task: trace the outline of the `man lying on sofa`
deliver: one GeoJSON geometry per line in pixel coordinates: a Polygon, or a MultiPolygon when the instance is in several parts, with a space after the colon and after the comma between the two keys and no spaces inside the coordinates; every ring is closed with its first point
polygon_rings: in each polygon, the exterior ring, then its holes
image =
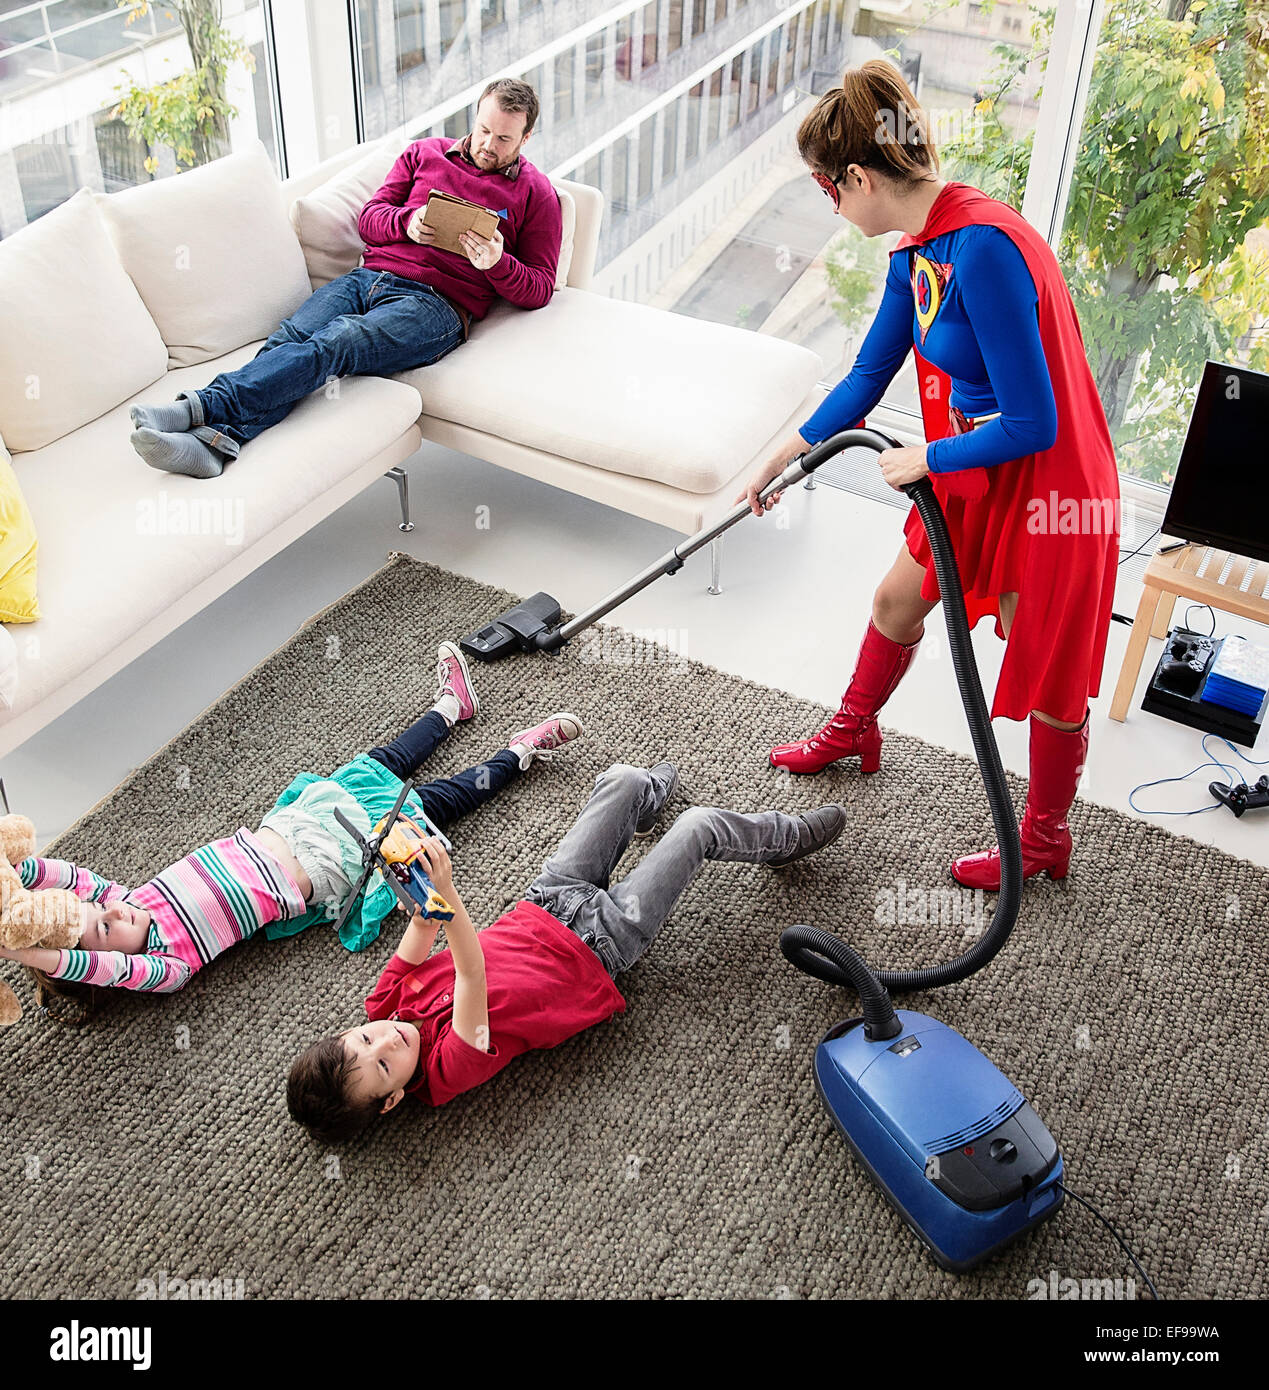
{"type": "Polygon", "coordinates": [[[358,229],[365,246],[362,266],[324,285],[278,327],[248,364],[217,376],[207,388],[181,394],[173,404],[132,406],[132,443],[147,465],[201,478],[217,476],[246,442],[284,418],[298,401],[336,378],[348,375],[389,375],[436,362],[466,340],[472,320],[483,318],[497,295],[525,309],[543,307],[552,296],[561,242],[562,213],[549,178],[522,156],[540,108],[533,87],[510,78],[491,82],[482,95],[473,132],[459,141],[433,137],[413,142],[396,161],[386,181],[361,212],[358,229]],[[498,214],[500,225],[488,239],[469,231],[460,236],[465,255],[434,247],[434,230],[422,221],[428,195],[434,188],[486,206],[498,214]]]}

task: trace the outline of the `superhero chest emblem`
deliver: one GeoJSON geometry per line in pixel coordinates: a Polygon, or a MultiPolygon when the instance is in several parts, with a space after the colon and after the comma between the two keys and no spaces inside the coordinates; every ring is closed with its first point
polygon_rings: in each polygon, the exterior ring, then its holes
{"type": "Polygon", "coordinates": [[[944,300],[953,267],[949,264],[934,262],[917,252],[912,258],[911,269],[911,279],[917,322],[922,346],[944,300]]]}

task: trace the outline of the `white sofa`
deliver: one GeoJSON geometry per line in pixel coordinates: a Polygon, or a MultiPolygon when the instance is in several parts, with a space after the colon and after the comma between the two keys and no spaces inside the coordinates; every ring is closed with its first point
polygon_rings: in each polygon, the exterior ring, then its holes
{"type": "Polygon", "coordinates": [[[300,403],[283,422],[251,442],[217,480],[189,480],[148,469],[130,447],[129,404],[166,400],[248,360],[277,322],[359,250],[354,227],[367,177],[377,188],[404,136],[349,151],[290,184],[278,185],[261,146],[171,179],[108,196],[81,193],[0,245],[0,435],[34,519],[39,539],[40,621],[10,628],[18,656],[13,708],[0,712],[0,756],[10,751],[373,481],[393,470],[405,505],[403,464],[427,438],[689,534],[736,494],[737,482],[775,439],[802,422],[822,397],[818,356],[769,338],[590,294],[602,206],[601,194],[580,184],[558,183],[566,221],[560,280],[552,303],[532,312],[499,303],[460,348],[436,365],[394,378],[350,377],[300,403]],[[501,382],[495,411],[476,385],[492,371],[501,382]]]}

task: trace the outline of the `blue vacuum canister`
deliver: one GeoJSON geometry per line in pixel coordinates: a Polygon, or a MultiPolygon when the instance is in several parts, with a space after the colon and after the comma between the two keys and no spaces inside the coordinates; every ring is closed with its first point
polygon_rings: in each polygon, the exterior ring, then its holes
{"type": "Polygon", "coordinates": [[[867,1172],[942,1268],[959,1273],[971,1269],[1061,1209],[1063,1164],[1056,1141],[1012,1082],[957,1031],[931,1016],[899,1009],[899,1036],[869,1041],[861,1018],[835,1025],[818,1045],[814,1060],[815,1087],[837,1128],[867,1172]]]}

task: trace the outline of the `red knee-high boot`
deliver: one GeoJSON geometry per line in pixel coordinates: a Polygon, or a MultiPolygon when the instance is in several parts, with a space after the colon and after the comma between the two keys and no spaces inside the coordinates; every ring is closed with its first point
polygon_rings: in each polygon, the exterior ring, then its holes
{"type": "MultiPolygon", "coordinates": [[[[1046,871],[1053,880],[1067,876],[1073,843],[1066,817],[1074,798],[1088,749],[1088,714],[1078,730],[1057,729],[1031,714],[1029,755],[1030,773],[1026,806],[1020,828],[1024,879],[1046,871]]],[[[998,846],[990,850],[959,858],[951,866],[952,876],[965,886],[988,891],[1000,891],[1000,863],[998,846]]]]}
{"type": "Polygon", "coordinates": [[[881,735],[875,716],[893,692],[914,657],[919,641],[905,646],[885,637],[870,620],[859,651],[855,670],[838,712],[813,736],[796,743],[778,745],[769,752],[770,765],[800,774],[816,773],[840,758],[859,755],[862,773],[876,772],[880,764],[881,735]]]}

